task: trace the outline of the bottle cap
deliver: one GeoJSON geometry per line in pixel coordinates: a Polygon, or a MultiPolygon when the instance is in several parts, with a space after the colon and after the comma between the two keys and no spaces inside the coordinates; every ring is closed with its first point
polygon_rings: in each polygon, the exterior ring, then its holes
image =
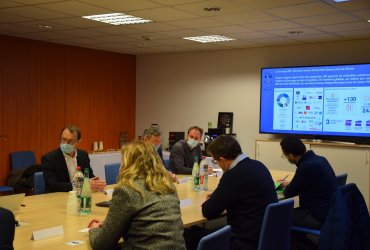
{"type": "Polygon", "coordinates": [[[76,170],[81,170],[81,168],[82,167],[78,166],[77,165],[76,170]]]}
{"type": "Polygon", "coordinates": [[[69,195],[77,195],[77,191],[69,191],[69,195]]]}

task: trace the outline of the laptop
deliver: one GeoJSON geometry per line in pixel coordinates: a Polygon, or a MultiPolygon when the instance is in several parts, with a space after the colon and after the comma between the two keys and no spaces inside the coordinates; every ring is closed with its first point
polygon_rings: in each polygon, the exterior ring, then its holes
{"type": "Polygon", "coordinates": [[[21,193],[21,194],[8,195],[4,196],[0,196],[0,207],[6,208],[7,209],[13,212],[13,213],[15,216],[18,212],[21,206],[25,193],[21,193]]]}

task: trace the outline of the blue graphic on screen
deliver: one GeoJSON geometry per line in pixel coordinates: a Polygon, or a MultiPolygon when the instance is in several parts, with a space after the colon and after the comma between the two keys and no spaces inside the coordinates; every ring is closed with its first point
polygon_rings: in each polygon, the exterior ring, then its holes
{"type": "Polygon", "coordinates": [[[261,68],[260,122],[260,133],[295,134],[364,137],[370,137],[370,64],[356,64],[354,65],[341,65],[302,67],[280,68],[261,68]]]}

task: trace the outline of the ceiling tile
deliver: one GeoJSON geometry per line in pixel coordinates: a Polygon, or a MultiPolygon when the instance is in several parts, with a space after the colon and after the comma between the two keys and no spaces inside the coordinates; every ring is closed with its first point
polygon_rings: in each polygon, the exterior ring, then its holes
{"type": "Polygon", "coordinates": [[[214,16],[232,14],[249,10],[251,9],[247,7],[238,3],[230,1],[218,0],[209,0],[207,1],[203,1],[181,5],[176,5],[175,8],[186,12],[191,13],[197,16],[214,16]],[[220,8],[220,11],[207,11],[203,9],[207,8],[211,8],[213,7],[220,8]]]}
{"type": "Polygon", "coordinates": [[[72,16],[70,15],[81,17],[79,16],[89,15],[102,14],[109,13],[113,12],[111,10],[79,2],[75,1],[64,1],[62,2],[58,2],[38,5],[38,7],[51,11],[53,11],[67,14],[68,16],[72,16]]]}
{"type": "Polygon", "coordinates": [[[186,29],[193,29],[200,28],[215,27],[228,25],[223,22],[217,21],[218,20],[213,20],[209,18],[192,18],[194,19],[190,19],[177,21],[166,22],[169,24],[173,25],[186,29]]]}
{"type": "Polygon", "coordinates": [[[331,25],[319,26],[316,28],[327,32],[338,32],[349,31],[366,30],[370,30],[370,25],[368,22],[362,21],[364,22],[356,22],[348,23],[344,23],[340,25],[331,25]]]}
{"type": "Polygon", "coordinates": [[[341,13],[335,13],[337,14],[332,14],[316,16],[291,19],[295,22],[303,25],[310,26],[326,25],[333,24],[339,24],[348,22],[352,22],[359,21],[357,18],[352,16],[352,15],[341,13]]]}
{"type": "Polygon", "coordinates": [[[30,6],[22,6],[18,7],[2,9],[2,11],[7,13],[25,17],[31,18],[35,20],[40,20],[56,18],[61,18],[68,17],[68,15],[64,14],[58,12],[50,11],[36,7],[30,6]]]}
{"type": "Polygon", "coordinates": [[[314,3],[310,3],[295,5],[267,10],[265,11],[268,13],[275,16],[282,18],[295,18],[312,16],[319,15],[329,14],[339,12],[333,7],[331,7],[320,2],[312,2],[314,3]]]}
{"type": "Polygon", "coordinates": [[[266,22],[251,24],[247,24],[243,25],[245,26],[252,29],[264,31],[273,30],[285,29],[298,28],[302,27],[302,25],[293,22],[282,20],[278,21],[266,22]]]}
{"type": "Polygon", "coordinates": [[[126,12],[128,14],[144,18],[149,19],[156,22],[168,21],[185,19],[197,17],[195,15],[178,10],[171,7],[161,7],[163,8],[158,8],[142,10],[126,12]]]}
{"type": "Polygon", "coordinates": [[[118,11],[121,12],[129,11],[134,10],[148,9],[160,7],[162,6],[149,0],[79,0],[79,2],[83,2],[86,3],[100,7],[118,11]]]}
{"type": "Polygon", "coordinates": [[[253,23],[262,22],[273,21],[278,20],[278,18],[258,11],[252,10],[253,11],[248,11],[231,15],[225,15],[213,17],[212,19],[222,21],[229,24],[234,24],[238,25],[239,24],[253,23]]]}
{"type": "Polygon", "coordinates": [[[241,0],[235,0],[233,1],[241,3],[251,8],[259,10],[263,10],[268,9],[280,7],[295,5],[305,3],[316,2],[313,0],[247,0],[249,1],[241,0]]]}
{"type": "Polygon", "coordinates": [[[228,25],[228,26],[212,27],[208,28],[196,29],[202,32],[216,34],[225,34],[249,32],[253,30],[245,27],[239,26],[232,25],[234,26],[228,25]]]}

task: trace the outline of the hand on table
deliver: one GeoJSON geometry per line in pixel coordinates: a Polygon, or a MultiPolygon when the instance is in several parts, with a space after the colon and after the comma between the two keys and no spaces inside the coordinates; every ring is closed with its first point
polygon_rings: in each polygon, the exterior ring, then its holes
{"type": "Polygon", "coordinates": [[[98,179],[100,178],[96,176],[97,177],[94,177],[90,179],[91,187],[92,191],[96,192],[97,191],[104,191],[106,187],[106,183],[105,180],[98,179]]]}
{"type": "Polygon", "coordinates": [[[101,221],[97,219],[93,219],[88,225],[88,228],[92,229],[93,228],[97,228],[102,227],[104,221],[101,221]]]}

